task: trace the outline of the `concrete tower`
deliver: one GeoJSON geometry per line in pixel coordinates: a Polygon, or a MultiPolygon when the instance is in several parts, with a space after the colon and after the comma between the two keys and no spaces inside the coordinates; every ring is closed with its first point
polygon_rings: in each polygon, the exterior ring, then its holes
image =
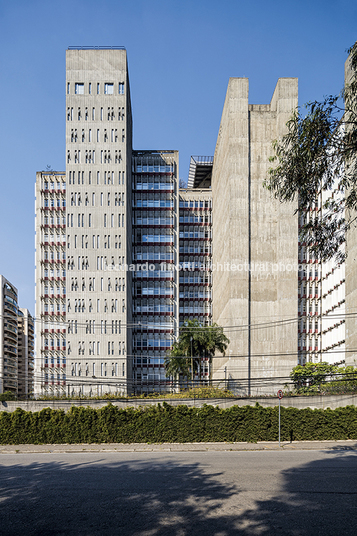
{"type": "Polygon", "coordinates": [[[297,319],[297,287],[298,219],[294,214],[296,203],[284,204],[272,198],[269,192],[262,187],[269,165],[269,157],[272,153],[272,141],[284,135],[286,122],[297,105],[298,91],[297,78],[279,78],[270,105],[248,105],[248,78],[230,78],[214,158],[212,181],[213,213],[213,321],[226,328],[226,334],[230,339],[229,352],[225,358],[214,360],[214,378],[237,380],[248,377],[265,378],[265,387],[260,389],[259,380],[253,385],[248,381],[241,384],[241,391],[253,394],[276,388],[267,384],[267,378],[271,378],[272,384],[281,385],[275,378],[288,375],[293,366],[297,364],[297,324],[290,319],[297,319]]]}
{"type": "Polygon", "coordinates": [[[131,334],[127,327],[127,318],[131,318],[131,289],[130,272],[121,269],[131,258],[131,166],[132,124],[126,49],[113,47],[106,49],[68,49],[66,55],[66,150],[67,204],[67,344],[68,360],[67,387],[70,392],[77,392],[76,386],[80,384],[81,391],[90,394],[100,394],[96,381],[110,384],[113,391],[127,392],[128,369],[127,355],[131,355],[131,334]],[[107,270],[109,266],[118,268],[116,272],[107,270]]]}

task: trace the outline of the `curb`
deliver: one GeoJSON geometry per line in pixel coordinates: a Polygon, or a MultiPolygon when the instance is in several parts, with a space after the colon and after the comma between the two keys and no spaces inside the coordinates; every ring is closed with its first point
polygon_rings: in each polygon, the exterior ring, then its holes
{"type": "Polygon", "coordinates": [[[238,443],[174,443],[152,444],[141,443],[127,444],[85,444],[29,445],[25,444],[19,445],[0,445],[0,454],[26,454],[49,453],[87,453],[110,452],[206,452],[218,451],[222,452],[245,451],[271,451],[275,450],[286,451],[311,450],[357,451],[357,442],[354,440],[328,440],[326,441],[305,441],[288,443],[282,442],[280,447],[278,442],[238,443]]]}

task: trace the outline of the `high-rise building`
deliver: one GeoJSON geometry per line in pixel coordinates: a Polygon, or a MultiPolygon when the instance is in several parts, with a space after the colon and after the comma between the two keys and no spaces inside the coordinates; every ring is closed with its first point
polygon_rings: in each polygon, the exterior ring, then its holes
{"type": "MultiPolygon", "coordinates": [[[[334,260],[321,262],[307,249],[305,242],[299,242],[299,263],[298,300],[298,350],[299,364],[303,365],[307,362],[320,362],[339,363],[345,359],[345,262],[337,265],[334,260]]],[[[299,212],[299,226],[308,222],[311,217],[316,217],[316,213],[321,214],[326,210],[324,206],[331,192],[321,194],[316,206],[311,212],[299,212]]],[[[342,194],[336,190],[331,193],[335,199],[342,194]]],[[[341,246],[341,252],[345,249],[341,246]]]]}
{"type": "Polygon", "coordinates": [[[281,204],[263,187],[272,151],[272,140],[284,135],[286,123],[297,104],[297,78],[279,79],[270,103],[261,105],[248,104],[248,79],[232,78],[229,83],[214,157],[191,157],[187,188],[178,188],[179,174],[178,152],[171,150],[133,150],[131,106],[126,50],[120,47],[100,48],[68,48],[66,59],[66,172],[45,171],[37,174],[36,201],[36,393],[56,395],[146,392],[170,388],[170,381],[165,375],[164,360],[183,323],[196,318],[204,326],[217,321],[231,341],[226,356],[216,356],[211,367],[208,359],[202,359],[196,379],[214,381],[242,394],[256,394],[276,391],[298,362],[322,360],[330,352],[344,349],[343,321],[336,327],[331,311],[343,312],[343,268],[337,271],[324,265],[316,277],[316,262],[307,255],[304,244],[298,244],[297,203],[281,204]],[[307,268],[298,271],[299,263],[307,268]]]}
{"type": "Polygon", "coordinates": [[[34,392],[34,320],[28,309],[19,308],[18,313],[18,394],[18,398],[28,399],[28,398],[33,396],[34,392]]]}
{"type": "Polygon", "coordinates": [[[18,316],[18,295],[16,287],[11,283],[4,276],[0,275],[0,393],[10,391],[17,396],[18,386],[18,332],[17,328],[18,316]]]}
{"type": "MultiPolygon", "coordinates": [[[[213,162],[213,157],[199,156],[191,156],[187,187],[179,189],[179,259],[180,263],[179,290],[179,322],[180,326],[187,320],[198,320],[203,327],[212,324],[212,197],[211,182],[213,162]]],[[[194,380],[207,382],[211,376],[210,363],[207,356],[201,356],[197,374],[194,380]]]]}
{"type": "Polygon", "coordinates": [[[67,362],[66,341],[66,242],[66,175],[62,172],[47,171],[37,173],[36,178],[35,221],[35,259],[36,263],[35,274],[35,290],[36,294],[35,313],[35,356],[35,394],[50,394],[58,396],[66,394],[66,366],[67,362]]]}
{"type": "Polygon", "coordinates": [[[66,105],[67,111],[66,132],[67,222],[67,353],[68,357],[67,388],[72,393],[79,381],[70,379],[82,377],[78,391],[84,394],[101,393],[96,380],[105,381],[114,391],[127,392],[127,381],[131,376],[132,333],[127,320],[132,317],[132,289],[131,272],[123,269],[116,278],[107,268],[124,266],[132,256],[131,185],[132,127],[130,94],[126,50],[119,47],[95,49],[73,48],[66,51],[66,105]]]}
{"type": "Polygon", "coordinates": [[[132,157],[132,219],[133,231],[132,262],[134,267],[132,284],[133,300],[132,330],[133,336],[133,392],[144,392],[165,389],[168,383],[165,373],[164,359],[178,333],[178,271],[175,269],[178,263],[178,226],[177,217],[178,195],[178,151],[134,151],[132,157]]]}
{"type": "Polygon", "coordinates": [[[298,222],[295,213],[296,203],[280,203],[262,186],[270,165],[269,157],[272,153],[272,141],[285,134],[286,124],[298,102],[298,84],[296,78],[279,78],[270,104],[248,104],[248,78],[231,78],[229,82],[215,152],[212,176],[213,290],[213,320],[226,329],[230,344],[225,357],[215,359],[213,365],[213,376],[218,379],[227,378],[229,386],[250,394],[267,391],[274,392],[281,386],[281,377],[286,377],[297,362],[297,292],[298,222]]]}

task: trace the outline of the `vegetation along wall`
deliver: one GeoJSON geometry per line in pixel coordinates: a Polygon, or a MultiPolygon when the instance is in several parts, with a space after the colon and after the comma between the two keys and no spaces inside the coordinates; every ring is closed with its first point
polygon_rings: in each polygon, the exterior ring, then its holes
{"type": "MultiPolygon", "coordinates": [[[[73,407],[67,412],[46,408],[39,412],[29,412],[19,409],[10,413],[0,412],[0,444],[27,444],[95,443],[198,442],[243,442],[274,441],[278,440],[278,408],[264,408],[258,405],[241,407],[235,406],[225,409],[206,405],[200,408],[181,406],[174,407],[164,403],[160,405],[136,409],[132,408],[120,409],[110,404],[100,409],[73,407]]],[[[354,405],[333,410],[281,408],[281,437],[283,441],[306,440],[357,439],[357,409],[354,405]]]]}

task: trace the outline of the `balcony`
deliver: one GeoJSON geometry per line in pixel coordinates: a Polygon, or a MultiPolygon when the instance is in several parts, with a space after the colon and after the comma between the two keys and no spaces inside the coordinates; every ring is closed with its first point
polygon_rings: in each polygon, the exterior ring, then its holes
{"type": "Polygon", "coordinates": [[[9,312],[11,313],[11,317],[14,313],[17,317],[18,310],[16,306],[5,301],[4,302],[4,310],[5,312],[9,312]]]}

